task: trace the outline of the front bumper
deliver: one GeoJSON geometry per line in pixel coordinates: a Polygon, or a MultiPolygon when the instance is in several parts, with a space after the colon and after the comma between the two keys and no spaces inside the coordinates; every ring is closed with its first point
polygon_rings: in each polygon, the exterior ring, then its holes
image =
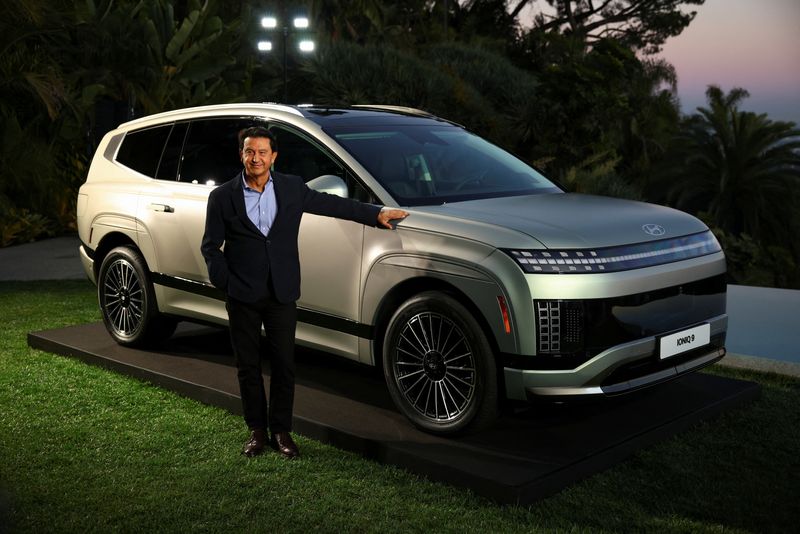
{"type": "Polygon", "coordinates": [[[688,353],[660,361],[657,352],[658,337],[651,336],[611,347],[574,369],[562,370],[551,370],[504,368],[504,373],[507,396],[512,399],[525,400],[540,396],[551,398],[571,398],[579,396],[607,396],[621,394],[669,380],[718,361],[725,355],[724,345],[728,319],[727,313],[708,320],[711,332],[711,343],[688,353]]]}

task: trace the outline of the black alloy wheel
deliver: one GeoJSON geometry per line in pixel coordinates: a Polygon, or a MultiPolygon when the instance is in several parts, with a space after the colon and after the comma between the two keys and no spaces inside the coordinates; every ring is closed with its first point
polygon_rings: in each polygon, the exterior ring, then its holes
{"type": "Polygon", "coordinates": [[[417,426],[432,433],[451,434],[466,430],[475,431],[491,426],[497,415],[497,371],[491,348],[481,327],[466,308],[459,301],[444,293],[431,291],[417,295],[402,304],[390,321],[384,342],[383,358],[385,378],[395,405],[417,426]]]}
{"type": "Polygon", "coordinates": [[[98,299],[106,329],[119,344],[131,346],[143,346],[168,338],[174,331],[178,321],[159,314],[153,288],[149,278],[149,272],[140,253],[131,247],[121,246],[110,251],[103,260],[98,277],[98,299]]]}

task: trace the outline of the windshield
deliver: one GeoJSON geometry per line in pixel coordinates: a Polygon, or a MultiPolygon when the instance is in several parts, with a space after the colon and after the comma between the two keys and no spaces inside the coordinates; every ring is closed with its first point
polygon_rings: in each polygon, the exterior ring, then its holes
{"type": "Polygon", "coordinates": [[[465,200],[509,196],[561,192],[558,188],[530,166],[496,146],[460,128],[448,124],[424,125],[393,124],[388,126],[357,126],[325,128],[348,152],[373,175],[401,206],[432,205],[465,200]]]}

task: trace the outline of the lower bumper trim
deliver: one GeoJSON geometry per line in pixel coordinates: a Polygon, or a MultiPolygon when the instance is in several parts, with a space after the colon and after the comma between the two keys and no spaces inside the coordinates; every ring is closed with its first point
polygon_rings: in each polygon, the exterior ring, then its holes
{"type": "Polygon", "coordinates": [[[599,386],[571,387],[525,387],[526,394],[529,398],[536,397],[546,397],[553,399],[560,397],[596,396],[600,395],[611,396],[623,394],[671,380],[717,362],[725,356],[726,350],[722,347],[694,359],[660,371],[614,384],[599,386]]]}

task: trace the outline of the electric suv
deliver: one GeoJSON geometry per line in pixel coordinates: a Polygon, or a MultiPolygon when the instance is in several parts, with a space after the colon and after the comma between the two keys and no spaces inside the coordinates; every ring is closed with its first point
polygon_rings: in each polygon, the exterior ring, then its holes
{"type": "Polygon", "coordinates": [[[154,344],[170,335],[179,319],[226,325],[224,295],[210,284],[200,248],[209,191],[241,171],[236,133],[255,124],[270,128],[278,137],[277,171],[301,176],[311,189],[410,211],[394,232],[309,214],[303,217],[299,239],[303,279],[296,342],[383,369],[389,391],[399,410],[421,429],[441,434],[485,428],[495,419],[501,399],[563,398],[618,395],[663,382],[717,361],[725,355],[726,311],[725,257],[715,237],[702,222],[682,212],[641,202],[567,193],[519,159],[456,124],[418,110],[388,106],[323,107],[256,104],[213,105],[163,113],[124,123],[103,138],[77,199],[80,253],[87,275],[96,283],[103,320],[111,336],[122,345],[154,344]]]}

